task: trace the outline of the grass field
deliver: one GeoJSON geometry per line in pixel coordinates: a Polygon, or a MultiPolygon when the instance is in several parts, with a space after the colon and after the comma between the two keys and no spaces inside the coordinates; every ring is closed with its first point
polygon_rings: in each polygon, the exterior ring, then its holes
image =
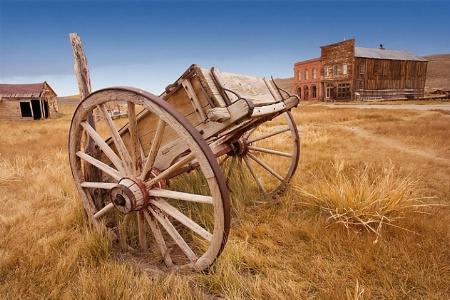
{"type": "Polygon", "coordinates": [[[131,260],[116,255],[104,230],[91,228],[87,223],[69,168],[67,149],[67,135],[75,102],[61,103],[58,118],[40,121],[18,122],[0,122],[0,299],[450,299],[450,115],[448,111],[429,111],[329,108],[316,104],[302,104],[293,111],[301,136],[301,156],[299,166],[288,191],[276,200],[266,199],[259,193],[232,187],[232,217],[230,237],[224,251],[209,272],[182,271],[146,272],[131,260]]]}

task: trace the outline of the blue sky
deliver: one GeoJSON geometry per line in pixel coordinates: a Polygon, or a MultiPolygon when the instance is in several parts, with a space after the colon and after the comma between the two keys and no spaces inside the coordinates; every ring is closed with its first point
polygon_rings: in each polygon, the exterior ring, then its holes
{"type": "Polygon", "coordinates": [[[34,83],[47,81],[60,97],[79,93],[73,68],[74,60],[68,33],[75,32],[80,36],[89,65],[93,90],[113,86],[134,86],[159,95],[167,85],[175,81],[193,63],[206,68],[217,67],[225,71],[255,76],[286,78],[293,76],[293,66],[295,62],[320,57],[320,46],[355,38],[357,46],[377,48],[381,43],[388,49],[408,50],[420,56],[450,53],[450,1],[365,1],[361,0],[333,1],[303,1],[261,0],[244,1],[230,0],[178,1],[132,0],[124,1],[90,0],[62,0],[44,1],[0,0],[0,83],[34,83]]]}

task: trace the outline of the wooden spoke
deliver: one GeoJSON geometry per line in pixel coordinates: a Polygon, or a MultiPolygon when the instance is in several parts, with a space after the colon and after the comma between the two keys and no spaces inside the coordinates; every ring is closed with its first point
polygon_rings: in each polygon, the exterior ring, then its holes
{"type": "Polygon", "coordinates": [[[111,135],[112,141],[113,139],[114,144],[118,150],[120,156],[123,162],[128,174],[131,174],[132,166],[132,160],[130,155],[117,129],[112,119],[105,106],[106,105],[99,105],[99,109],[102,113],[104,119],[111,135]]]}
{"type": "Polygon", "coordinates": [[[277,173],[272,169],[265,163],[257,157],[250,153],[248,153],[248,156],[251,158],[266,170],[279,180],[282,181],[283,181],[283,177],[277,173]]]}
{"type": "Polygon", "coordinates": [[[132,220],[133,213],[131,213],[126,215],[125,216],[125,217],[121,219],[120,223],[118,223],[119,233],[119,243],[121,248],[124,249],[126,249],[135,250],[127,244],[127,228],[129,228],[131,223],[131,218],[132,220]]]}
{"type": "Polygon", "coordinates": [[[83,182],[80,184],[82,187],[89,188],[94,188],[105,189],[109,190],[116,186],[118,184],[116,183],[95,182],[83,182]]]}
{"type": "Polygon", "coordinates": [[[197,260],[197,256],[195,254],[180,234],[165,215],[161,211],[153,209],[149,210],[153,215],[164,228],[167,232],[172,238],[191,262],[195,262],[197,260]]]}
{"type": "Polygon", "coordinates": [[[244,138],[247,139],[248,139],[249,136],[255,132],[258,127],[254,127],[256,128],[253,128],[248,131],[244,134],[244,138]]]}
{"type": "Polygon", "coordinates": [[[97,219],[101,218],[103,216],[109,212],[114,208],[114,205],[111,203],[110,203],[104,207],[96,213],[94,214],[94,218],[97,219]]]}
{"type": "Polygon", "coordinates": [[[155,177],[149,181],[145,183],[146,188],[150,188],[158,182],[164,179],[169,177],[170,175],[195,158],[195,154],[194,153],[190,153],[184,157],[155,177]]]}
{"type": "Polygon", "coordinates": [[[156,188],[148,191],[150,197],[157,197],[168,198],[178,200],[188,201],[193,202],[209,204],[213,204],[212,202],[213,200],[211,196],[207,196],[187,193],[169,190],[165,189],[160,189],[156,188]]]}
{"type": "Polygon", "coordinates": [[[247,156],[243,156],[244,162],[246,163],[247,167],[249,170],[252,176],[255,180],[257,183],[260,189],[265,193],[267,193],[262,183],[256,174],[256,173],[248,160],[247,156]]]}
{"type": "Polygon", "coordinates": [[[99,134],[86,122],[82,122],[80,125],[85,129],[88,134],[95,142],[105,154],[111,161],[114,165],[123,175],[127,173],[120,159],[115,153],[107,144],[99,134]]]}
{"type": "Polygon", "coordinates": [[[248,143],[254,143],[254,142],[269,138],[277,135],[288,131],[290,130],[288,126],[287,128],[284,128],[271,133],[256,137],[252,139],[248,139],[247,142],[248,143]]]}
{"type": "Polygon", "coordinates": [[[82,151],[77,151],[76,155],[87,162],[103,171],[111,176],[117,180],[120,180],[122,177],[120,173],[106,164],[98,160],[87,154],[82,151]]]}
{"type": "Polygon", "coordinates": [[[146,228],[145,223],[145,218],[143,214],[143,211],[139,211],[137,214],[138,233],[139,239],[139,243],[141,251],[146,252],[148,248],[147,245],[146,231],[145,228],[146,228]]]}
{"type": "Polygon", "coordinates": [[[196,223],[178,210],[162,199],[155,200],[151,200],[151,204],[157,207],[166,213],[180,222],[188,228],[206,240],[210,242],[212,238],[212,234],[196,223]]]}
{"type": "Polygon", "coordinates": [[[140,143],[138,133],[135,104],[132,102],[127,102],[128,114],[129,120],[128,127],[131,139],[132,140],[131,145],[131,155],[133,175],[137,176],[139,171],[138,169],[142,166],[140,151],[140,143]]]}
{"type": "Polygon", "coordinates": [[[148,210],[143,210],[144,216],[147,221],[149,225],[156,242],[157,245],[162,256],[167,267],[171,267],[173,264],[173,262],[168,251],[167,247],[160,229],[158,223],[153,215],[149,214],[148,210]]]}
{"type": "Polygon", "coordinates": [[[143,180],[148,172],[149,172],[155,162],[155,159],[160,148],[164,132],[166,126],[165,122],[161,119],[159,119],[155,136],[152,142],[152,144],[144,167],[139,179],[143,180]]]}
{"type": "Polygon", "coordinates": [[[252,146],[248,146],[248,149],[260,152],[272,154],[285,157],[292,158],[292,154],[290,153],[283,152],[269,149],[258,147],[252,146]]]}

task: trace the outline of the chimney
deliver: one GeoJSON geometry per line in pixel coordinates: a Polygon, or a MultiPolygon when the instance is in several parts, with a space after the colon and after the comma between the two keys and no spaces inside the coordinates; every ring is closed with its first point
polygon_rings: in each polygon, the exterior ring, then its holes
{"type": "Polygon", "coordinates": [[[385,48],[384,49],[383,44],[380,44],[380,48],[378,49],[384,50],[385,48]]]}

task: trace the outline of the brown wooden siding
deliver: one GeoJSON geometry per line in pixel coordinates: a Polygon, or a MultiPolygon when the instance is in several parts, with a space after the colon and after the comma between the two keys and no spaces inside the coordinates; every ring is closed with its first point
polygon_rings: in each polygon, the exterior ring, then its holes
{"type": "MultiPolygon", "coordinates": [[[[4,98],[0,100],[0,120],[33,120],[33,117],[22,117],[21,111],[20,108],[20,101],[17,101],[17,99],[6,99],[4,98]]],[[[31,102],[27,101],[25,102],[29,103],[31,102]]]]}
{"type": "Polygon", "coordinates": [[[423,96],[426,77],[427,61],[414,61],[381,59],[361,58],[356,57],[355,60],[356,71],[354,75],[354,90],[361,98],[361,100],[375,98],[381,98],[385,99],[394,98],[413,98],[423,96]],[[364,71],[360,72],[362,64],[364,71]]]}

